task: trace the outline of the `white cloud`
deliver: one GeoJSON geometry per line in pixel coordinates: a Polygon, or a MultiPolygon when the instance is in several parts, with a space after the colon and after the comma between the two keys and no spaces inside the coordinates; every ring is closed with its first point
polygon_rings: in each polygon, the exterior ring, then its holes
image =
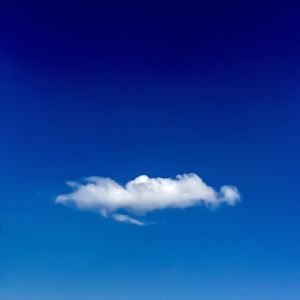
{"type": "Polygon", "coordinates": [[[146,224],[133,218],[125,214],[120,214],[115,212],[121,211],[125,211],[130,214],[141,215],[156,210],[160,210],[170,208],[185,208],[203,204],[215,207],[222,203],[233,205],[240,199],[240,195],[236,187],[226,185],[221,187],[220,192],[216,191],[205,183],[197,174],[191,173],[189,174],[177,175],[175,179],[169,178],[150,178],[146,175],[142,175],[126,183],[124,186],[109,178],[95,177],[88,177],[82,183],[76,182],[66,182],[74,191],[64,195],[59,195],[56,199],[56,203],[73,204],[79,209],[84,210],[93,210],[98,212],[104,217],[110,216],[117,221],[139,225],[144,225],[146,224]]]}
{"type": "Polygon", "coordinates": [[[119,214],[112,214],[112,218],[117,221],[120,222],[134,224],[139,226],[143,226],[147,224],[143,222],[128,216],[129,215],[119,214]]]}

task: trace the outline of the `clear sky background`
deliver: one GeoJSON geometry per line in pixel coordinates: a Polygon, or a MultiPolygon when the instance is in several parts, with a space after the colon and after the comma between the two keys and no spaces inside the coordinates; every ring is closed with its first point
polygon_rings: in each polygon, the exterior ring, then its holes
{"type": "Polygon", "coordinates": [[[15,3],[0,8],[0,134],[1,138],[0,257],[0,298],[4,300],[64,300],[167,299],[246,300],[254,299],[299,300],[300,284],[299,152],[300,40],[299,7],[290,6],[285,2],[251,4],[227,2],[190,6],[185,2],[178,5],[133,5],[126,3],[107,6],[85,2],[79,4],[60,2],[56,3],[15,3]],[[155,220],[156,224],[140,227],[103,218],[94,212],[86,212],[54,203],[57,195],[68,192],[65,181],[81,179],[91,175],[110,177],[123,184],[142,174],[154,177],[172,177],[185,172],[195,172],[216,189],[225,184],[238,186],[243,200],[232,207],[225,205],[213,210],[200,206],[190,208],[158,211],[147,215],[147,220],[155,220]]]}

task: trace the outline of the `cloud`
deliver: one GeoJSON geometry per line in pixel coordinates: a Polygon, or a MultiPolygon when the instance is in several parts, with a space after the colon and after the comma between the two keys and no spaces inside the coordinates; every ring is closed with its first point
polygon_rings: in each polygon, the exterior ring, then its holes
{"type": "Polygon", "coordinates": [[[73,190],[70,194],[59,195],[56,199],[56,203],[72,204],[81,210],[91,210],[96,211],[105,217],[111,217],[115,220],[121,222],[129,223],[142,226],[146,224],[127,215],[142,215],[157,210],[161,210],[171,208],[185,208],[203,204],[208,206],[215,207],[223,203],[230,205],[234,205],[241,198],[237,187],[225,185],[218,192],[209,186],[195,173],[187,174],[177,175],[175,179],[169,178],[150,178],[146,175],[142,175],[122,185],[109,178],[97,177],[89,177],[80,182],[67,182],[67,185],[73,190]],[[119,214],[120,211],[128,214],[119,214]]]}
{"type": "Polygon", "coordinates": [[[128,216],[129,215],[119,214],[112,214],[112,218],[117,221],[120,222],[128,223],[133,224],[140,226],[144,226],[147,224],[143,222],[128,216]]]}

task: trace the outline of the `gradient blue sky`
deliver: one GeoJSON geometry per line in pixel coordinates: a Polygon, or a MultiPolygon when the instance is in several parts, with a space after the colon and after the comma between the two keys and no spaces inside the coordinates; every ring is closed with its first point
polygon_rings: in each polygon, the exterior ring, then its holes
{"type": "Polygon", "coordinates": [[[96,5],[86,1],[81,4],[67,3],[49,4],[44,3],[13,3],[0,9],[0,82],[1,184],[0,217],[2,224],[0,231],[0,298],[4,300],[68,300],[163,299],[248,300],[252,299],[299,300],[300,286],[299,152],[300,40],[299,8],[280,3],[266,4],[222,2],[196,6],[182,5],[96,5]],[[64,182],[94,175],[111,177],[123,183],[139,175],[171,177],[183,172],[196,172],[210,185],[217,188],[224,184],[237,185],[243,200],[233,207],[223,206],[213,211],[200,206],[182,210],[168,210],[152,213],[147,218],[158,221],[155,225],[140,227],[104,219],[92,212],[84,212],[53,203],[57,195],[68,191],[64,182]]]}

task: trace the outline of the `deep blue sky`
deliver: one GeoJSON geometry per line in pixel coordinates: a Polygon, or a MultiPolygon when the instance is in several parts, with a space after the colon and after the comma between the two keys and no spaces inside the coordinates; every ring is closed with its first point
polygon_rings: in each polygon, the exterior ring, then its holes
{"type": "Polygon", "coordinates": [[[2,224],[0,232],[0,299],[7,300],[156,299],[250,300],[255,299],[289,300],[300,299],[300,279],[299,157],[300,35],[299,8],[282,3],[240,4],[226,1],[209,5],[189,6],[186,2],[179,5],[141,5],[117,4],[106,6],[90,4],[87,0],[80,4],[69,3],[49,4],[43,3],[13,3],[0,9],[0,91],[1,183],[0,216],[2,224]],[[84,212],[53,203],[56,195],[66,192],[65,181],[78,179],[93,175],[111,177],[123,183],[139,175],[171,177],[184,172],[196,172],[209,184],[217,188],[224,184],[236,184],[242,195],[242,202],[233,207],[222,206],[214,212],[201,206],[183,210],[170,210],[149,214],[149,219],[158,221],[156,225],[140,227],[104,219],[92,212],[84,212]]]}

